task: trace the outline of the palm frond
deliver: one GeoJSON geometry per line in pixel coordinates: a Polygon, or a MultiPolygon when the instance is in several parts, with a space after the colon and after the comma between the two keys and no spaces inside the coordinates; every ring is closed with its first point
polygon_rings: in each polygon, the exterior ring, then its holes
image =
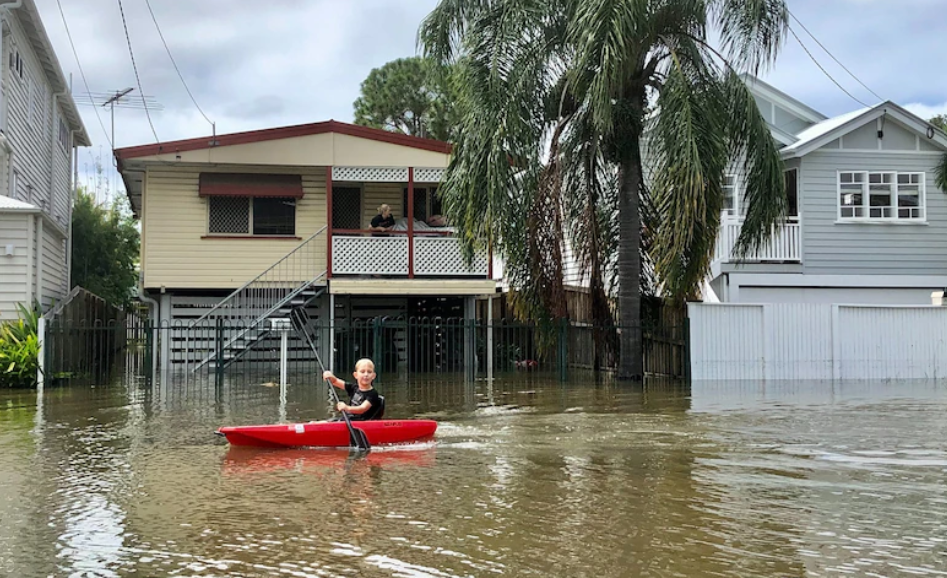
{"type": "Polygon", "coordinates": [[[947,154],[944,154],[941,158],[938,165],[935,169],[935,183],[943,192],[947,193],[947,154]]]}
{"type": "Polygon", "coordinates": [[[782,43],[789,25],[789,15],[785,0],[710,0],[711,8],[720,32],[722,43],[732,66],[755,73],[769,63],[773,62],[782,43]]]}
{"type": "Polygon", "coordinates": [[[788,209],[783,172],[784,167],[768,126],[760,113],[754,98],[743,81],[732,71],[727,71],[725,81],[725,92],[728,105],[728,136],[730,144],[730,157],[742,163],[742,170],[745,180],[743,203],[747,208],[740,236],[734,248],[735,256],[743,258],[758,251],[782,222],[788,209]]]}

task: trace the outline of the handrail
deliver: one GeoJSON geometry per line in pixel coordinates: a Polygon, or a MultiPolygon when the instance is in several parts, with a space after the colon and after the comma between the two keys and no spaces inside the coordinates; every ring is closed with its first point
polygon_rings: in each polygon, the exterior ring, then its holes
{"type": "MultiPolygon", "coordinates": [[[[242,292],[249,288],[255,283],[262,280],[268,274],[278,267],[295,254],[303,249],[318,236],[327,230],[327,226],[323,226],[300,244],[260,274],[237,289],[218,303],[206,313],[188,326],[189,329],[193,328],[213,315],[219,310],[238,298],[242,292]]],[[[302,281],[302,279],[294,279],[294,281],[302,281]]],[[[314,277],[313,281],[319,277],[314,277]]]]}

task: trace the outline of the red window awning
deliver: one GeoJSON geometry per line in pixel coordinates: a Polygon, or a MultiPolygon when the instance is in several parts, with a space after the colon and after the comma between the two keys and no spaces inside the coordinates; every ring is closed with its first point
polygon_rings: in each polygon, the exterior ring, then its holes
{"type": "Polygon", "coordinates": [[[303,194],[301,175],[237,173],[200,173],[199,196],[280,197],[302,198],[303,194]]]}

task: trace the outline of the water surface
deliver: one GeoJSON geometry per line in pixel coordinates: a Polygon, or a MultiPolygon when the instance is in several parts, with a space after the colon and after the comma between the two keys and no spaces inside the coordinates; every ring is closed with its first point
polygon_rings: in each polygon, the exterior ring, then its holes
{"type": "Polygon", "coordinates": [[[521,376],[489,383],[441,379],[381,385],[390,417],[428,417],[441,421],[436,441],[405,449],[376,449],[365,459],[351,459],[346,452],[321,450],[260,450],[231,448],[210,433],[221,425],[317,420],[328,416],[326,394],[320,385],[298,376],[285,393],[261,383],[150,386],[130,377],[108,386],[49,390],[38,405],[35,394],[0,393],[0,576],[394,576],[398,577],[537,576],[601,577],[638,576],[945,576],[947,561],[947,384],[715,384],[687,389],[672,385],[624,386],[574,377],[571,383],[521,376]]]}

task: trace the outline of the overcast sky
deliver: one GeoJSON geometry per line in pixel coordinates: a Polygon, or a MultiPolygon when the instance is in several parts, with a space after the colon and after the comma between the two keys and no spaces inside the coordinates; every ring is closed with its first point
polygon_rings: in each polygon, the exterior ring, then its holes
{"type": "MultiPolygon", "coordinates": [[[[216,125],[218,134],[333,119],[351,122],[360,84],[371,69],[393,59],[416,54],[416,34],[420,21],[437,4],[436,0],[270,0],[266,3],[241,0],[150,0],[164,37],[198,104],[216,125]]],[[[947,77],[941,64],[947,51],[947,0],[789,0],[790,10],[836,58],[881,98],[893,100],[924,117],[947,112],[947,77]]],[[[161,141],[210,135],[212,129],[189,98],[168,57],[144,0],[124,0],[125,13],[144,94],[154,97],[164,108],[151,114],[157,136],[161,141]]],[[[129,87],[137,88],[117,0],[60,0],[91,92],[102,92],[129,87]]],[[[774,68],[760,76],[765,80],[830,117],[862,107],[825,76],[790,34],[774,68]]],[[[73,74],[74,92],[85,91],[56,0],[36,0],[65,75],[73,74]]],[[[844,88],[868,105],[880,101],[848,74],[794,20],[793,28],[815,57],[844,88]]],[[[143,110],[116,111],[116,147],[156,142],[143,110]]],[[[80,166],[91,164],[92,154],[108,156],[108,141],[92,107],[79,107],[94,147],[80,156],[80,166]]],[[[107,130],[110,120],[103,110],[102,120],[107,130]]]]}

